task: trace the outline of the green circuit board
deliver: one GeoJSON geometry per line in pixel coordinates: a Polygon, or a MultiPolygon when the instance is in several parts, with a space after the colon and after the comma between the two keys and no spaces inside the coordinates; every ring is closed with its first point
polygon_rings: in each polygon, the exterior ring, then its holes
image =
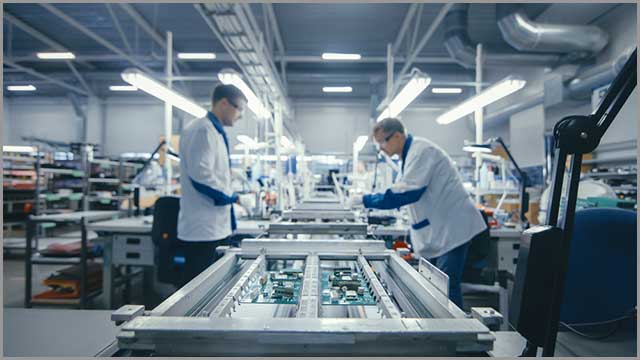
{"type": "Polygon", "coordinates": [[[240,303],[297,304],[302,284],[302,270],[296,269],[283,269],[276,271],[267,271],[260,276],[249,285],[248,289],[241,298],[240,303]]]}
{"type": "Polygon", "coordinates": [[[349,268],[335,268],[330,270],[322,270],[322,282],[321,280],[322,302],[323,305],[376,305],[376,301],[372,295],[369,287],[362,273],[353,270],[349,268]]]}

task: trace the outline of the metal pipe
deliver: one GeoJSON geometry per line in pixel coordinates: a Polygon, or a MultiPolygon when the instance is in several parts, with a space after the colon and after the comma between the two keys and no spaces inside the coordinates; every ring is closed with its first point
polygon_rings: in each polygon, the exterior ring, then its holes
{"type": "Polygon", "coordinates": [[[597,54],[606,46],[609,40],[609,35],[597,26],[589,25],[574,25],[541,23],[533,21],[514,4],[496,4],[496,14],[500,30],[505,41],[515,48],[522,51],[566,53],[575,53],[577,58],[591,56],[597,54]]]}
{"type": "MultiPolygon", "coordinates": [[[[445,33],[445,47],[450,55],[457,63],[466,68],[473,68],[475,65],[475,46],[471,41],[468,35],[468,12],[469,4],[453,4],[453,6],[444,19],[445,33]]],[[[559,55],[545,54],[533,54],[501,53],[493,52],[485,50],[484,66],[525,65],[541,65],[546,66],[558,63],[561,59],[559,55]]]]}
{"type": "MultiPolygon", "coordinates": [[[[476,49],[476,68],[475,66],[476,74],[476,85],[475,89],[477,95],[483,90],[480,84],[482,81],[482,76],[483,48],[482,44],[477,44],[476,49]]],[[[484,113],[482,106],[474,112],[475,132],[475,140],[477,144],[483,143],[483,127],[484,121],[483,117],[484,113]]],[[[479,188],[480,180],[480,169],[482,165],[482,158],[479,156],[480,152],[475,152],[476,156],[474,176],[476,185],[475,198],[476,205],[481,203],[481,197],[479,188]]]]}
{"type": "MultiPolygon", "coordinates": [[[[170,102],[166,101],[164,105],[165,118],[164,125],[165,140],[164,153],[165,186],[165,195],[171,194],[172,166],[169,157],[173,123],[173,107],[170,102]]],[[[166,70],[166,81],[168,90],[172,88],[173,42],[172,32],[167,32],[166,61],[165,72],[166,70]]]]}

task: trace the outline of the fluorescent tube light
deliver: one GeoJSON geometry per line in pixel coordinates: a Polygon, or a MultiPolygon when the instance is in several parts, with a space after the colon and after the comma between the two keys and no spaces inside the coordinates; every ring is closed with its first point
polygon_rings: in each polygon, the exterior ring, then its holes
{"type": "Polygon", "coordinates": [[[75,59],[75,55],[73,53],[69,52],[41,52],[36,54],[39,59],[54,60],[66,60],[75,59]]]}
{"type": "Polygon", "coordinates": [[[437,122],[440,124],[448,124],[476,111],[523,88],[526,84],[526,81],[520,78],[513,76],[508,76],[508,77],[495,84],[444,113],[437,118],[437,122]]]}
{"type": "Polygon", "coordinates": [[[458,94],[462,93],[462,88],[433,88],[432,91],[432,93],[439,94],[458,94]]]}
{"type": "Polygon", "coordinates": [[[368,136],[364,135],[361,136],[360,135],[354,143],[354,151],[359,152],[363,149],[368,140],[368,136]]]}
{"type": "Polygon", "coordinates": [[[7,86],[7,88],[8,91],[35,91],[36,89],[36,87],[32,85],[11,85],[7,86]]]}
{"type": "Polygon", "coordinates": [[[216,54],[214,53],[178,53],[177,55],[179,59],[186,60],[211,60],[216,59],[216,54]]]}
{"type": "Polygon", "coordinates": [[[28,146],[19,146],[3,145],[2,147],[2,151],[5,152],[26,153],[31,153],[37,151],[36,147],[28,146]]]}
{"type": "Polygon", "coordinates": [[[337,93],[335,92],[344,93],[348,93],[352,92],[352,87],[348,86],[336,87],[327,86],[322,88],[322,91],[326,93],[337,93]]]}
{"type": "Polygon", "coordinates": [[[423,91],[427,88],[431,81],[431,78],[427,75],[420,72],[416,72],[404,87],[395,97],[377,119],[377,122],[389,117],[396,117],[423,91]]]}
{"type": "Polygon", "coordinates": [[[476,152],[491,153],[492,149],[487,145],[471,144],[473,145],[468,145],[463,147],[463,150],[467,152],[476,152]]]}
{"type": "Polygon", "coordinates": [[[241,78],[239,74],[232,70],[225,69],[218,73],[218,77],[223,84],[233,85],[240,89],[247,99],[248,101],[247,105],[252,112],[259,118],[266,118],[270,116],[270,114],[263,105],[259,98],[255,94],[249,87],[241,78]]]}
{"type": "Polygon", "coordinates": [[[109,86],[109,90],[112,91],[137,91],[138,89],[137,87],[130,85],[111,85],[113,86],[109,86]]]}
{"type": "Polygon", "coordinates": [[[189,99],[159,83],[136,69],[126,69],[121,75],[124,81],[155,97],[168,103],[196,117],[203,117],[207,114],[207,110],[197,104],[189,99]]]}
{"type": "Polygon", "coordinates": [[[362,55],[358,54],[338,53],[337,53],[323,53],[322,55],[322,59],[325,60],[360,60],[362,55]]]}

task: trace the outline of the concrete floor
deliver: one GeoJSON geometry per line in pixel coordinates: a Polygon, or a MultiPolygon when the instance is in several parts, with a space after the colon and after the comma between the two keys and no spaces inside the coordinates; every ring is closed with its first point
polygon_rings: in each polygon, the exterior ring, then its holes
{"type": "MultiPolygon", "coordinates": [[[[9,259],[5,258],[3,262],[3,307],[24,307],[25,267],[25,263],[23,259],[9,259]]],[[[39,265],[33,267],[33,274],[34,278],[33,285],[33,295],[49,289],[40,283],[53,272],[64,267],[59,265],[39,265]]]]}

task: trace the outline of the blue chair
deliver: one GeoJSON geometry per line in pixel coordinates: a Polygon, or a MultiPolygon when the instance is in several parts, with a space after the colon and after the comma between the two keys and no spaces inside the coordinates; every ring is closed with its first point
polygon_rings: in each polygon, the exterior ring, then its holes
{"type": "Polygon", "coordinates": [[[614,208],[589,208],[576,212],[569,262],[566,276],[564,297],[561,312],[561,321],[570,324],[606,321],[623,316],[637,304],[636,291],[637,287],[636,250],[637,212],[614,208]]]}

